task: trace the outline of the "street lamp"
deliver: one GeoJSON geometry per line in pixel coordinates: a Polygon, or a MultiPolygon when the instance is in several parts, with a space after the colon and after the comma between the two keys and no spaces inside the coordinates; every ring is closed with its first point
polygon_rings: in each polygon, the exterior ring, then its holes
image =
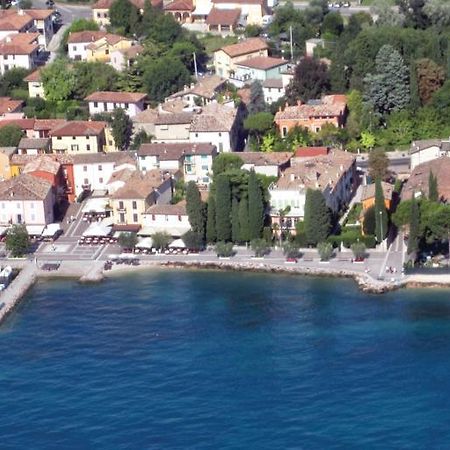
{"type": "Polygon", "coordinates": [[[382,215],[383,213],[380,209],[379,213],[380,217],[380,228],[381,234],[380,232],[381,238],[381,243],[383,243],[384,239],[383,230],[383,226],[382,215]]]}

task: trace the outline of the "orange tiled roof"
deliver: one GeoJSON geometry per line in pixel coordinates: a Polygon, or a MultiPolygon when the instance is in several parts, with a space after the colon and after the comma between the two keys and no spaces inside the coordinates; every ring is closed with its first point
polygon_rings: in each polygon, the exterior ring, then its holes
{"type": "Polygon", "coordinates": [[[104,130],[106,126],[106,122],[94,121],[68,121],[60,126],[55,128],[50,131],[51,136],[97,136],[101,134],[104,130]]]}
{"type": "Polygon", "coordinates": [[[85,101],[92,102],[102,102],[125,103],[137,103],[145,99],[148,96],[144,93],[119,92],[103,91],[99,91],[93,93],[84,99],[85,101]]]}
{"type": "Polygon", "coordinates": [[[0,97],[0,115],[7,113],[17,112],[21,110],[22,104],[23,102],[19,100],[14,100],[9,97],[0,97]]]}
{"type": "Polygon", "coordinates": [[[24,81],[29,82],[40,82],[41,80],[40,73],[41,69],[37,69],[24,78],[24,81]]]}
{"type": "Polygon", "coordinates": [[[74,32],[69,34],[68,40],[67,42],[71,44],[80,43],[94,42],[103,37],[106,36],[107,33],[103,31],[82,31],[78,32],[74,32]]]}
{"type": "Polygon", "coordinates": [[[235,64],[237,65],[262,70],[266,70],[288,64],[286,60],[280,58],[266,57],[252,57],[254,58],[249,58],[244,61],[241,61],[235,64]]]}
{"type": "Polygon", "coordinates": [[[234,9],[221,9],[213,7],[207,17],[206,22],[209,25],[216,26],[220,25],[231,26],[235,26],[237,23],[241,14],[241,9],[238,8],[234,9]]]}
{"type": "Polygon", "coordinates": [[[239,43],[225,46],[220,49],[230,56],[230,57],[234,57],[243,55],[261,50],[265,50],[268,49],[268,44],[264,39],[256,37],[257,38],[250,38],[243,41],[239,43]]]}

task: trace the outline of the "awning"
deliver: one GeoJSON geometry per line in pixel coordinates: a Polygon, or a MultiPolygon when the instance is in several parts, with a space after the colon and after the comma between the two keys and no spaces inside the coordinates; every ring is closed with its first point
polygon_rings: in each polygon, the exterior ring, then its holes
{"type": "Polygon", "coordinates": [[[30,236],[41,236],[45,227],[45,225],[26,225],[26,227],[27,231],[30,236]]]}
{"type": "Polygon", "coordinates": [[[141,225],[137,224],[116,224],[114,225],[113,226],[113,231],[115,232],[119,231],[120,232],[136,232],[136,233],[141,229],[141,225]]]}
{"type": "Polygon", "coordinates": [[[105,226],[99,223],[92,223],[85,231],[83,234],[84,237],[105,237],[110,235],[111,231],[111,227],[105,226]]]}
{"type": "Polygon", "coordinates": [[[189,225],[173,226],[165,226],[163,225],[159,226],[155,225],[153,226],[145,226],[138,232],[138,236],[151,236],[155,233],[161,232],[165,232],[174,237],[179,237],[191,229],[189,225]]]}
{"type": "Polygon", "coordinates": [[[53,237],[55,234],[61,230],[61,225],[58,223],[51,223],[53,224],[48,224],[43,231],[42,234],[43,237],[53,237]]]}
{"type": "Polygon", "coordinates": [[[82,210],[83,214],[96,213],[102,213],[106,212],[108,204],[109,204],[109,199],[105,197],[102,197],[98,198],[89,198],[86,202],[82,210]]]}
{"type": "Polygon", "coordinates": [[[182,239],[175,239],[170,245],[169,243],[169,248],[186,248],[186,246],[182,239]]]}
{"type": "Polygon", "coordinates": [[[140,239],[139,242],[138,242],[135,247],[138,248],[142,248],[151,249],[153,246],[153,241],[150,237],[147,237],[140,239]]]}

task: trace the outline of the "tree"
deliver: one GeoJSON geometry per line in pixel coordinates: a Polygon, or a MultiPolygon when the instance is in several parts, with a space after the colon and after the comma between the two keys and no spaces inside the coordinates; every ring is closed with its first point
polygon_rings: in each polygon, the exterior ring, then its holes
{"type": "Polygon", "coordinates": [[[32,9],[33,4],[32,1],[33,0],[20,0],[19,3],[19,8],[23,10],[32,9]]]}
{"type": "Polygon", "coordinates": [[[99,62],[86,62],[76,62],[73,66],[74,73],[76,81],[73,90],[73,94],[75,98],[82,100],[86,97],[94,92],[101,91],[115,91],[119,76],[116,70],[112,66],[99,62]]]}
{"type": "Polygon", "coordinates": [[[406,108],[410,102],[409,83],[409,70],[399,52],[390,45],[384,45],[379,51],[376,58],[376,66],[374,74],[369,74],[363,79],[366,87],[365,96],[365,100],[371,103],[374,107],[376,111],[383,115],[406,108]]]}
{"type": "Polygon", "coordinates": [[[327,14],[324,18],[322,25],[322,34],[328,34],[332,36],[337,37],[343,32],[344,28],[344,24],[342,16],[339,12],[332,11],[327,14]]]}
{"type": "Polygon", "coordinates": [[[363,229],[365,235],[374,235],[376,226],[375,219],[375,208],[376,207],[372,206],[366,210],[364,214],[363,229]]]}
{"type": "Polygon", "coordinates": [[[431,170],[429,174],[428,185],[428,197],[430,201],[437,202],[439,201],[439,197],[438,186],[437,178],[433,173],[431,170]]]}
{"type": "Polygon", "coordinates": [[[375,180],[375,232],[378,243],[382,242],[387,234],[388,230],[388,220],[387,211],[385,205],[385,200],[380,177],[375,180]]]}
{"type": "Polygon", "coordinates": [[[283,245],[283,252],[287,259],[288,258],[299,258],[301,255],[299,244],[295,242],[285,242],[283,245]]]}
{"type": "Polygon", "coordinates": [[[416,66],[418,89],[420,100],[423,105],[429,103],[434,93],[441,88],[445,80],[445,72],[443,68],[430,59],[426,58],[423,58],[416,61],[415,66],[416,66]]]}
{"type": "Polygon", "coordinates": [[[418,205],[413,193],[411,200],[410,214],[409,221],[409,234],[408,241],[407,254],[410,255],[418,251],[419,247],[420,219],[419,215],[420,213],[418,205]]]}
{"type": "MultiPolygon", "coordinates": [[[[132,24],[130,19],[137,16],[133,13],[133,9],[138,10],[130,1],[126,0],[115,0],[109,9],[109,15],[111,27],[122,30],[125,34],[129,34],[133,30],[131,28],[132,24]]],[[[138,15],[140,13],[137,11],[138,15]]]]}
{"type": "Polygon", "coordinates": [[[441,0],[427,0],[426,4],[424,5],[423,10],[430,20],[432,24],[436,25],[441,28],[447,27],[450,23],[450,4],[441,0]]]}
{"type": "Polygon", "coordinates": [[[429,226],[431,237],[437,240],[444,241],[448,241],[449,251],[449,259],[450,257],[450,205],[440,204],[433,209],[431,214],[428,227],[429,226]]]}
{"type": "Polygon", "coordinates": [[[309,245],[316,245],[320,242],[324,241],[328,236],[331,228],[331,223],[329,210],[326,204],[325,198],[320,190],[308,189],[306,193],[304,217],[306,238],[309,245]]]}
{"type": "Polygon", "coordinates": [[[74,91],[76,84],[75,74],[74,71],[67,60],[60,58],[54,61],[43,68],[40,73],[41,80],[43,84],[46,101],[62,101],[70,99],[74,91]]]}
{"type": "Polygon", "coordinates": [[[118,243],[122,249],[133,250],[138,242],[137,234],[132,232],[124,232],[119,235],[118,239],[118,243]]]}
{"type": "Polygon", "coordinates": [[[304,57],[296,67],[293,78],[286,89],[286,97],[290,104],[294,104],[299,100],[306,102],[309,100],[319,98],[323,94],[328,92],[330,87],[330,82],[327,67],[323,62],[310,57],[304,57]]]}
{"type": "Polygon", "coordinates": [[[157,250],[162,250],[166,249],[172,240],[171,236],[166,232],[156,232],[151,236],[152,240],[152,243],[153,247],[157,250]]]}
{"type": "Polygon", "coordinates": [[[351,249],[356,260],[361,260],[365,258],[366,254],[366,245],[362,242],[356,242],[351,245],[351,249]]]}
{"type": "Polygon", "coordinates": [[[399,12],[405,16],[406,26],[414,28],[419,28],[423,29],[427,28],[430,24],[430,20],[426,13],[424,9],[425,3],[426,5],[426,0],[397,0],[396,2],[399,8],[399,12]]]}
{"type": "Polygon", "coordinates": [[[2,77],[0,77],[0,96],[12,96],[14,89],[27,89],[27,84],[24,80],[29,71],[23,68],[13,68],[6,71],[2,77]]]}
{"type": "Polygon", "coordinates": [[[131,150],[138,150],[142,144],[147,143],[151,143],[153,137],[152,135],[148,135],[145,130],[141,129],[141,130],[137,132],[134,136],[131,144],[130,147],[131,150]]]}
{"type": "Polygon", "coordinates": [[[320,258],[321,261],[329,261],[333,255],[333,247],[331,243],[327,242],[323,241],[325,242],[320,242],[317,244],[317,248],[320,258]]]}
{"type": "Polygon", "coordinates": [[[269,245],[265,239],[259,238],[257,239],[253,239],[250,243],[251,248],[254,253],[255,253],[255,257],[263,257],[268,254],[269,254],[271,249],[269,245]]]}
{"type": "Polygon", "coordinates": [[[239,203],[239,212],[238,210],[240,229],[240,236],[239,241],[246,242],[250,241],[251,237],[249,225],[249,221],[248,202],[244,196],[239,203]]]}
{"type": "Polygon", "coordinates": [[[382,27],[386,26],[393,27],[402,27],[405,21],[405,16],[401,13],[393,9],[390,0],[376,0],[373,4],[371,8],[372,13],[377,16],[376,25],[382,27]]]}
{"type": "Polygon", "coordinates": [[[114,139],[116,147],[120,150],[124,150],[127,149],[130,143],[132,131],[132,123],[130,119],[124,110],[120,108],[114,110],[112,122],[111,123],[112,135],[114,139]]]}
{"type": "Polygon", "coordinates": [[[195,251],[199,251],[203,249],[204,245],[204,237],[199,233],[192,230],[190,230],[185,233],[181,237],[184,243],[189,250],[195,251]]]}
{"type": "Polygon", "coordinates": [[[27,252],[30,244],[29,237],[27,230],[25,225],[21,224],[14,224],[9,230],[6,236],[5,243],[6,249],[10,252],[12,257],[20,257],[24,256],[27,252]]]}
{"type": "Polygon", "coordinates": [[[250,99],[247,107],[249,114],[253,114],[262,112],[266,110],[266,104],[264,98],[264,94],[261,82],[258,79],[251,84],[250,89],[250,99]]]}
{"type": "Polygon", "coordinates": [[[372,150],[375,145],[376,141],[374,134],[368,131],[363,131],[361,132],[360,143],[364,150],[372,150]]]}
{"type": "Polygon", "coordinates": [[[249,115],[244,121],[244,128],[249,131],[251,135],[256,137],[258,144],[259,145],[263,136],[273,127],[273,115],[268,112],[257,112],[249,115]]]}
{"type": "Polygon", "coordinates": [[[233,243],[229,242],[224,242],[222,241],[217,243],[215,247],[215,250],[218,257],[230,257],[234,256],[235,253],[233,247],[233,243]]]}
{"type": "Polygon", "coordinates": [[[216,233],[218,241],[230,241],[231,237],[231,192],[229,178],[224,174],[220,174],[215,178],[216,190],[216,233]]]}
{"type": "Polygon", "coordinates": [[[23,135],[22,129],[17,125],[6,125],[0,128],[0,147],[17,147],[23,135]]]}
{"type": "Polygon", "coordinates": [[[262,29],[260,26],[252,24],[250,24],[246,26],[244,33],[247,38],[256,37],[260,36],[262,29]]]}
{"type": "Polygon", "coordinates": [[[264,204],[261,186],[256,176],[255,172],[251,169],[248,180],[248,196],[249,224],[250,238],[255,239],[261,237],[262,230],[264,225],[264,204]]]}
{"type": "Polygon", "coordinates": [[[186,187],[186,209],[190,225],[191,225],[192,231],[199,234],[204,240],[206,229],[206,210],[205,205],[202,201],[200,192],[195,182],[190,180],[186,187]]]}
{"type": "Polygon", "coordinates": [[[369,159],[368,163],[369,169],[369,176],[373,179],[378,179],[376,178],[384,179],[387,173],[389,161],[385,152],[381,149],[372,150],[369,154],[369,159]]]}
{"type": "Polygon", "coordinates": [[[142,67],[143,73],[143,84],[151,100],[158,102],[162,101],[171,94],[182,89],[184,85],[189,85],[191,80],[191,75],[184,65],[180,60],[167,56],[166,56],[144,63],[142,67]]]}
{"type": "Polygon", "coordinates": [[[236,243],[240,242],[240,233],[239,212],[239,203],[237,199],[233,197],[232,204],[231,214],[232,234],[232,240],[235,244],[236,243]]]}
{"type": "Polygon", "coordinates": [[[232,153],[221,153],[213,160],[212,167],[214,177],[216,177],[220,174],[233,169],[240,169],[245,162],[240,158],[238,154],[232,153]]]}
{"type": "Polygon", "coordinates": [[[207,242],[211,243],[216,241],[217,237],[216,230],[216,216],[215,199],[214,195],[210,195],[208,199],[207,208],[207,215],[206,234],[206,238],[207,242]]]}

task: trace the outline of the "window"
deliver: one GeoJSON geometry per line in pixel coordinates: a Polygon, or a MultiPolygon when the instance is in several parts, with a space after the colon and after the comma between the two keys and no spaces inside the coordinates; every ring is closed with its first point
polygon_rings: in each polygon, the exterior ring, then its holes
{"type": "Polygon", "coordinates": [[[201,155],[201,159],[204,160],[206,160],[208,157],[208,155],[201,155]]]}
{"type": "Polygon", "coordinates": [[[90,144],[87,144],[86,147],[86,151],[90,151],[91,149],[91,148],[90,144]]]}
{"type": "Polygon", "coordinates": [[[76,51],[77,50],[77,46],[75,44],[73,47],[73,51],[76,51]]]}
{"type": "Polygon", "coordinates": [[[57,140],[61,140],[62,138],[63,137],[59,136],[58,135],[57,140]]]}
{"type": "Polygon", "coordinates": [[[103,183],[103,179],[101,176],[99,179],[99,183],[102,184],[103,183]]]}
{"type": "Polygon", "coordinates": [[[2,205],[2,209],[5,209],[5,203],[0,204],[2,205]]]}
{"type": "Polygon", "coordinates": [[[119,222],[121,223],[125,223],[125,215],[124,213],[120,213],[119,216],[119,222]]]}
{"type": "Polygon", "coordinates": [[[133,222],[136,223],[138,222],[138,214],[133,214],[133,222]]]}
{"type": "Polygon", "coordinates": [[[72,140],[76,140],[76,136],[72,136],[72,140]]]}
{"type": "Polygon", "coordinates": [[[94,102],[94,107],[97,108],[98,106],[98,102],[94,102]]]}
{"type": "Polygon", "coordinates": [[[220,138],[222,135],[222,133],[220,132],[218,134],[220,138]]]}
{"type": "Polygon", "coordinates": [[[84,180],[84,185],[89,185],[89,181],[86,177],[84,180]]]}
{"type": "Polygon", "coordinates": [[[133,210],[137,209],[137,202],[136,201],[132,201],[132,209],[135,209],[133,210]]]}
{"type": "Polygon", "coordinates": [[[20,209],[21,205],[20,203],[17,203],[16,206],[17,209],[20,209]]]}
{"type": "Polygon", "coordinates": [[[109,53],[109,49],[105,49],[105,55],[108,55],[109,53]]]}
{"type": "Polygon", "coordinates": [[[178,215],[178,219],[181,223],[182,219],[181,215],[178,215]]]}
{"type": "Polygon", "coordinates": [[[125,109],[127,109],[129,106],[129,104],[127,103],[124,104],[125,109]]]}
{"type": "Polygon", "coordinates": [[[31,221],[34,222],[35,220],[35,214],[31,214],[31,221]]]}
{"type": "Polygon", "coordinates": [[[86,172],[87,172],[87,166],[85,166],[87,165],[83,166],[83,171],[86,172]]]}
{"type": "Polygon", "coordinates": [[[98,171],[102,171],[102,165],[98,165],[98,171]]]}
{"type": "Polygon", "coordinates": [[[152,214],[152,221],[155,221],[156,219],[156,218],[155,214],[152,214]]]}
{"type": "Polygon", "coordinates": [[[34,209],[34,205],[35,206],[33,202],[30,204],[30,209],[34,209]]]}
{"type": "Polygon", "coordinates": [[[198,133],[195,133],[195,137],[198,137],[198,133]]]}
{"type": "Polygon", "coordinates": [[[202,165],[201,167],[203,171],[207,171],[208,169],[208,165],[202,165]]]}
{"type": "Polygon", "coordinates": [[[105,101],[103,104],[103,108],[106,112],[107,108],[107,104],[105,101]]]}
{"type": "Polygon", "coordinates": [[[165,215],[165,220],[167,223],[168,219],[168,215],[165,215]]]}
{"type": "Polygon", "coordinates": [[[119,209],[123,209],[124,208],[124,204],[123,201],[119,201],[119,209]]]}
{"type": "Polygon", "coordinates": [[[282,136],[285,137],[286,137],[288,132],[286,127],[282,127],[282,136]]]}
{"type": "Polygon", "coordinates": [[[78,146],[77,144],[73,144],[72,146],[71,144],[71,151],[78,151],[78,146]]]}

